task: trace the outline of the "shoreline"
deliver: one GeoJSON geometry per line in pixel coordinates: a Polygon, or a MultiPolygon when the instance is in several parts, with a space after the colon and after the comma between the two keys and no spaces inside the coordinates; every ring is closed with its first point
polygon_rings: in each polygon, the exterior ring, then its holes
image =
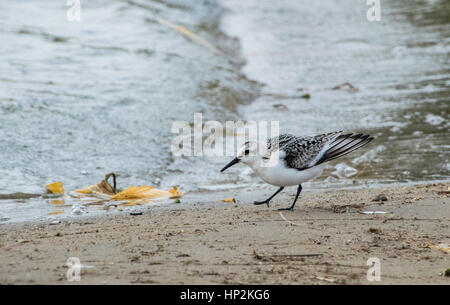
{"type": "MultiPolygon", "coordinates": [[[[164,199],[152,201],[139,205],[134,208],[126,208],[122,211],[117,210],[109,212],[96,210],[80,215],[68,214],[52,215],[42,216],[36,219],[28,219],[12,220],[6,215],[0,215],[8,218],[8,220],[0,221],[0,231],[2,227],[16,227],[34,225],[47,225],[54,221],[82,221],[92,219],[98,219],[119,216],[125,216],[132,212],[142,212],[143,214],[158,211],[171,211],[172,209],[187,208],[191,208],[193,205],[207,208],[212,204],[223,204],[221,200],[235,196],[238,201],[246,200],[250,202],[258,200],[258,193],[265,192],[268,194],[276,189],[266,184],[255,184],[251,186],[245,186],[228,189],[205,189],[198,191],[188,192],[181,198],[181,203],[175,204],[172,202],[176,199],[164,199]],[[248,192],[253,193],[255,198],[251,196],[241,197],[242,193],[248,192]],[[215,197],[211,200],[211,194],[215,197]]],[[[399,187],[410,187],[434,184],[445,184],[449,180],[421,181],[397,182],[372,182],[362,183],[354,185],[347,183],[340,185],[336,184],[319,187],[321,177],[307,183],[313,183],[313,185],[305,186],[302,194],[307,193],[316,194],[325,192],[352,191],[356,191],[367,188],[381,189],[399,187]]],[[[289,188],[284,189],[284,195],[294,195],[295,191],[295,187],[289,188]]],[[[43,192],[42,194],[25,194],[40,197],[46,196],[43,192]]],[[[71,205],[64,206],[69,209],[71,205]]]]}
{"type": "MultiPolygon", "coordinates": [[[[450,203],[449,194],[450,182],[377,188],[363,188],[356,190],[304,191],[293,212],[285,211],[281,214],[275,209],[287,206],[293,198],[294,193],[286,192],[276,197],[270,207],[255,206],[251,203],[268,195],[273,189],[240,192],[235,203],[221,203],[207,205],[199,202],[174,209],[159,208],[138,216],[112,215],[79,219],[64,219],[61,224],[51,225],[42,223],[2,224],[0,228],[0,284],[129,284],[133,283],[154,284],[421,284],[450,284],[450,279],[439,274],[450,267],[449,254],[432,246],[450,243],[450,203]],[[91,267],[81,269],[81,282],[69,282],[66,278],[68,257],[78,257],[82,265],[91,267]],[[381,264],[381,282],[369,282],[366,278],[368,268],[366,264],[369,257],[379,257],[381,264]],[[388,201],[372,201],[374,197],[384,193],[388,201]],[[387,214],[371,215],[363,214],[364,211],[385,211],[387,214]]],[[[212,195],[210,202],[215,202],[220,193],[212,195]]]]}

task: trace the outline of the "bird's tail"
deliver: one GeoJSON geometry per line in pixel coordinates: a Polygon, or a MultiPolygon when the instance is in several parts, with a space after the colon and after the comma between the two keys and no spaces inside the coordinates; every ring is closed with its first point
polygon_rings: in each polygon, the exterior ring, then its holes
{"type": "Polygon", "coordinates": [[[345,155],[354,151],[360,148],[368,143],[374,139],[370,135],[356,134],[355,135],[350,133],[350,134],[341,135],[336,137],[329,145],[329,148],[325,152],[321,158],[317,163],[318,164],[330,161],[345,155]]]}

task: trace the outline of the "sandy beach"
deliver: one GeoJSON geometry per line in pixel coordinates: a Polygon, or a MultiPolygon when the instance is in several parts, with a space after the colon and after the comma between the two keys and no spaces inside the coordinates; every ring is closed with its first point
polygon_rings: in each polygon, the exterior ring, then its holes
{"type": "Polygon", "coordinates": [[[315,285],[450,284],[450,226],[449,73],[450,1],[359,1],[157,0],[105,1],[0,1],[0,72],[0,285],[159,284],[311,284],[315,285]],[[278,188],[273,185],[288,186],[268,205],[253,205],[271,196],[278,188]],[[299,183],[304,189],[293,211],[278,211],[292,205],[299,183]],[[269,156],[281,161],[276,168],[260,171],[269,156]],[[221,173],[221,168],[238,160],[239,164],[221,173]]]}
{"type": "Polygon", "coordinates": [[[0,284],[260,284],[450,284],[450,278],[442,275],[450,266],[450,256],[443,248],[450,243],[450,214],[449,183],[431,184],[350,190],[335,190],[323,192],[304,192],[295,210],[281,213],[275,208],[287,206],[294,195],[292,190],[280,195],[270,207],[253,205],[252,201],[269,194],[274,190],[236,192],[236,203],[227,203],[218,200],[231,193],[214,193],[208,201],[172,209],[155,209],[137,216],[123,215],[65,220],[56,226],[46,223],[2,224],[0,228],[0,284]],[[69,257],[79,257],[82,266],[80,282],[68,282],[66,275],[68,269],[66,262],[69,257]],[[369,257],[379,258],[380,264],[380,281],[368,282],[367,277],[369,257]],[[370,215],[366,211],[383,211],[387,213],[370,215]],[[377,197],[386,201],[372,201],[377,197]]]}

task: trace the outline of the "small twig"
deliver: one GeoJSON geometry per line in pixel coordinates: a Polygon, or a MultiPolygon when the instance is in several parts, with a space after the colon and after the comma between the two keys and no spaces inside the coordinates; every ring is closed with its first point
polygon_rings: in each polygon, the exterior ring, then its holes
{"type": "Polygon", "coordinates": [[[111,177],[112,175],[113,179],[113,192],[115,195],[116,191],[116,177],[115,173],[112,172],[112,173],[107,174],[105,177],[105,182],[107,182],[110,176],[111,177]]]}

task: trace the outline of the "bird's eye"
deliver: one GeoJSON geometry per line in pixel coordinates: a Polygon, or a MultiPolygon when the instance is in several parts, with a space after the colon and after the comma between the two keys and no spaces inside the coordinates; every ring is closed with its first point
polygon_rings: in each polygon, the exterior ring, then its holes
{"type": "Polygon", "coordinates": [[[249,149],[245,150],[244,154],[247,155],[249,154],[249,150],[247,150],[249,149]]]}

